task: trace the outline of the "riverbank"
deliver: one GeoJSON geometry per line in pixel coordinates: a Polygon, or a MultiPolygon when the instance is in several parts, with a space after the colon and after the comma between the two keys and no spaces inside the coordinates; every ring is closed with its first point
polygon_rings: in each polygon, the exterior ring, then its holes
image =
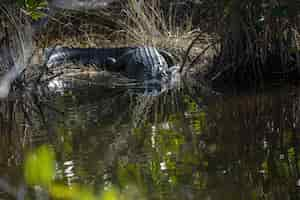
{"type": "MultiPolygon", "coordinates": [[[[152,46],[166,50],[173,54],[176,59],[176,64],[181,65],[185,61],[190,62],[202,52],[214,39],[214,37],[202,32],[200,28],[192,24],[192,16],[185,16],[180,22],[175,12],[170,10],[167,16],[158,3],[145,3],[142,7],[132,0],[130,3],[121,5],[119,4],[101,10],[84,12],[65,10],[61,10],[49,19],[49,23],[44,27],[39,32],[35,37],[37,42],[37,46],[41,49],[55,45],[73,47],[93,47],[100,48],[130,46],[152,46]],[[186,53],[188,46],[201,32],[202,35],[187,56],[186,53]]],[[[214,52],[213,50],[206,52],[206,59],[202,59],[201,65],[207,64],[214,52]]]]}

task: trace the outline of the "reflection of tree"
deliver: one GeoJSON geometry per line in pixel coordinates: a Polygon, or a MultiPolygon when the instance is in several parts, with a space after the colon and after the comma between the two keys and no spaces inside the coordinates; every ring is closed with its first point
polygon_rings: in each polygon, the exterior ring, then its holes
{"type": "MultiPolygon", "coordinates": [[[[136,136],[142,140],[143,135],[138,136],[134,134],[144,126],[151,127],[151,124],[162,123],[162,117],[157,109],[161,109],[161,101],[168,103],[166,99],[171,99],[168,97],[148,97],[130,94],[127,90],[111,89],[107,89],[99,87],[92,88],[76,91],[75,89],[69,96],[59,97],[56,103],[57,107],[64,108],[66,111],[63,119],[64,123],[53,124],[52,126],[57,127],[59,138],[64,138],[63,141],[59,141],[58,144],[63,144],[61,151],[62,153],[62,160],[72,160],[76,155],[89,154],[89,160],[79,158],[79,160],[73,161],[75,164],[74,170],[85,177],[89,174],[102,176],[105,171],[109,170],[119,158],[120,155],[125,155],[131,151],[138,151],[139,145],[143,145],[143,142],[138,142],[136,136]],[[97,166],[91,167],[90,162],[94,162],[95,160],[99,161],[97,166]]],[[[171,104],[167,105],[174,110],[175,106],[171,104]]]]}
{"type": "MultiPolygon", "coordinates": [[[[162,193],[170,194],[176,191],[174,197],[179,193],[184,197],[187,192],[193,196],[193,191],[184,185],[192,185],[196,180],[190,176],[203,177],[205,179],[196,183],[203,188],[206,184],[206,176],[199,173],[195,174],[194,165],[198,164],[202,154],[197,148],[197,139],[205,127],[205,114],[189,96],[182,90],[169,91],[159,96],[148,96],[128,93],[127,90],[103,90],[100,86],[86,90],[75,90],[68,96],[61,97],[56,101],[57,106],[65,109],[64,123],[53,124],[52,126],[57,127],[58,138],[64,139],[57,142],[60,154],[59,168],[67,180],[73,182],[94,183],[98,185],[115,183],[122,188],[127,188],[128,183],[141,186],[139,190],[148,195],[155,197],[151,191],[155,191],[158,196],[162,193]],[[67,177],[66,170],[72,168],[73,177],[67,177]],[[194,126],[198,133],[193,133],[194,126]]],[[[200,168],[206,168],[204,163],[200,168]]]]}
{"type": "Polygon", "coordinates": [[[64,112],[64,115],[55,115],[49,110],[43,112],[47,126],[42,125],[38,107],[28,100],[9,101],[1,103],[0,113],[1,143],[4,152],[0,162],[5,163],[10,157],[19,158],[15,162],[22,162],[24,147],[46,142],[51,137],[45,133],[50,130],[53,136],[50,141],[54,146],[58,156],[57,168],[59,177],[65,179],[66,183],[78,182],[100,188],[104,185],[115,184],[125,191],[130,187],[137,187],[138,194],[153,199],[277,199],[285,197],[291,199],[296,198],[299,175],[299,137],[297,133],[299,126],[299,97],[296,90],[283,89],[276,93],[264,93],[244,95],[205,97],[196,97],[186,92],[186,88],[176,91],[170,91],[156,97],[129,94],[126,90],[91,87],[71,90],[56,98],[52,106],[64,112]],[[6,157],[4,147],[12,146],[6,157]],[[20,103],[26,103],[25,115],[20,103]],[[25,119],[29,117],[31,124],[25,119]],[[202,108],[200,103],[205,103],[202,108]],[[7,133],[2,135],[2,130],[7,133]],[[11,118],[13,123],[9,124],[11,118]]]}
{"type": "Polygon", "coordinates": [[[151,96],[139,96],[135,98],[137,99],[136,100],[133,104],[131,110],[132,110],[133,120],[133,127],[136,128],[141,124],[145,123],[146,121],[151,108],[152,107],[155,100],[155,97],[151,96]]]}
{"type": "Polygon", "coordinates": [[[25,191],[23,183],[23,168],[22,166],[27,150],[42,143],[49,142],[51,138],[48,134],[47,126],[45,126],[44,110],[49,110],[45,100],[46,96],[41,96],[36,93],[28,91],[24,91],[16,96],[11,96],[7,99],[0,101],[0,150],[1,154],[0,159],[0,185],[1,197],[7,197],[4,195],[11,195],[20,200],[25,195],[25,191]],[[22,195],[17,198],[16,195],[22,195]]]}
{"type": "Polygon", "coordinates": [[[299,178],[298,139],[297,133],[298,121],[298,99],[287,97],[285,93],[279,94],[268,94],[246,95],[231,97],[224,97],[209,103],[204,113],[191,98],[185,97],[185,116],[178,113],[169,115],[168,120],[149,124],[149,120],[137,129],[134,130],[134,144],[130,145],[125,153],[119,155],[115,170],[113,181],[124,187],[133,183],[141,186],[140,190],[153,198],[167,198],[197,199],[201,198],[224,199],[279,199],[285,197],[292,199],[297,197],[297,189],[296,185],[299,178]],[[191,134],[185,134],[190,130],[191,134]]]}
{"type": "Polygon", "coordinates": [[[209,163],[215,172],[224,173],[224,177],[229,177],[229,179],[219,180],[219,184],[229,184],[229,181],[235,180],[242,188],[243,194],[250,194],[254,192],[258,199],[262,195],[267,195],[268,199],[283,196],[292,198],[296,191],[296,183],[299,177],[297,154],[298,146],[296,131],[298,126],[297,114],[299,109],[298,100],[285,95],[289,94],[279,92],[278,94],[271,94],[245,95],[232,98],[226,98],[222,99],[222,103],[215,104],[208,109],[207,118],[208,124],[213,125],[206,131],[205,138],[206,144],[215,145],[214,151],[208,155],[209,163]]]}

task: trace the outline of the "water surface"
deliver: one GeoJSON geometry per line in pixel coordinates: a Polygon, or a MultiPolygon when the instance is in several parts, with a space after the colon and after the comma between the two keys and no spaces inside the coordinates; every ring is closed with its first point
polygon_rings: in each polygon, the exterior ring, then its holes
{"type": "Polygon", "coordinates": [[[54,149],[57,160],[56,169],[57,179],[68,185],[79,184],[91,187],[96,191],[108,185],[114,185],[122,190],[134,185],[140,195],[132,199],[190,199],[233,200],[258,199],[298,199],[300,186],[299,163],[299,143],[300,89],[295,86],[274,87],[260,91],[220,95],[211,94],[201,88],[185,85],[178,89],[170,90],[155,96],[142,95],[121,87],[111,87],[79,81],[67,83],[69,88],[57,92],[41,105],[35,103],[35,99],[29,95],[20,100],[9,100],[1,102],[0,107],[0,187],[0,199],[15,199],[3,187],[3,181],[13,189],[24,185],[23,164],[26,152],[46,143],[54,149]]]}

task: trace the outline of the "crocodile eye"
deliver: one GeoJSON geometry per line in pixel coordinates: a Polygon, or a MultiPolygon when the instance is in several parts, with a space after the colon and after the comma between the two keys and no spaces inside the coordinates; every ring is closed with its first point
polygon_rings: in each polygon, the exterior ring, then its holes
{"type": "Polygon", "coordinates": [[[116,59],[112,57],[108,57],[105,61],[105,65],[110,66],[116,63],[116,59]]]}

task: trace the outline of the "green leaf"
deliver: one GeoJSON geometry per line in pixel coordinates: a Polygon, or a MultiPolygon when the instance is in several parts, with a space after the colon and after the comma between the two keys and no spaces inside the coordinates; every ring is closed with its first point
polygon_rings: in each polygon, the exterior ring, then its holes
{"type": "Polygon", "coordinates": [[[46,146],[41,146],[36,150],[28,154],[25,163],[24,173],[26,182],[30,185],[40,185],[45,187],[49,186],[54,178],[55,174],[55,159],[53,150],[50,147],[46,146]]]}
{"type": "Polygon", "coordinates": [[[17,0],[17,5],[24,8],[26,12],[33,20],[37,20],[45,16],[45,13],[42,11],[41,10],[47,7],[48,4],[46,0],[17,0]]]}
{"type": "Polygon", "coordinates": [[[100,196],[100,200],[117,200],[119,199],[119,195],[117,190],[113,187],[110,187],[106,189],[102,192],[101,198],[100,196]]]}

